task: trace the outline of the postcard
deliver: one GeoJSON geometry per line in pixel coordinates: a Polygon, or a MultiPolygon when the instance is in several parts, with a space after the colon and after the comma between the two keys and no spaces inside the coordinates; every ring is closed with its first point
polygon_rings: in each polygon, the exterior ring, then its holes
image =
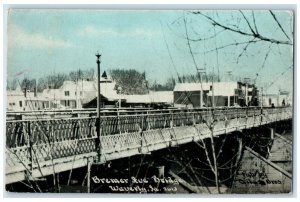
{"type": "Polygon", "coordinates": [[[177,10],[137,10],[79,9],[28,9],[10,8],[7,15],[7,60],[5,160],[5,188],[7,192],[22,193],[71,193],[156,194],[293,194],[293,141],[294,39],[294,11],[285,9],[244,10],[177,10]]]}

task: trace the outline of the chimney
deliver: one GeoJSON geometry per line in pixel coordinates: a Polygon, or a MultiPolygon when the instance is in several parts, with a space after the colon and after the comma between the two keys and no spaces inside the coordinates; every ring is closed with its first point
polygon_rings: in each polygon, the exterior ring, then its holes
{"type": "Polygon", "coordinates": [[[35,86],[34,91],[34,97],[37,97],[37,88],[35,86]]]}
{"type": "Polygon", "coordinates": [[[27,96],[27,88],[25,86],[24,91],[24,95],[26,99],[27,96]]]}

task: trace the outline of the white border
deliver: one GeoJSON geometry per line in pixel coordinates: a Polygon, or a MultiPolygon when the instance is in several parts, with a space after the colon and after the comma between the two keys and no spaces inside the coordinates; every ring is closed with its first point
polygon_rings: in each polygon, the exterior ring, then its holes
{"type": "MultiPolygon", "coordinates": [[[[244,1],[231,0],[225,2],[221,0],[201,1],[202,4],[197,4],[197,0],[172,0],[171,2],[168,0],[142,0],[144,1],[136,0],[127,1],[117,0],[102,0],[100,5],[98,1],[84,0],[86,1],[78,0],[46,0],[42,1],[36,0],[29,0],[25,1],[19,0],[3,0],[1,10],[1,26],[0,26],[2,35],[1,42],[3,48],[0,52],[3,59],[2,68],[0,68],[0,75],[3,75],[3,79],[0,83],[0,96],[1,94],[0,104],[4,109],[5,97],[6,60],[5,39],[5,23],[4,10],[10,7],[19,8],[92,8],[115,9],[193,9],[197,8],[210,9],[227,9],[244,8],[259,9],[279,7],[283,9],[294,7],[297,11],[298,7],[298,3],[297,0],[272,0],[272,2],[264,0],[242,0],[244,1]],[[274,5],[268,5],[268,3],[272,3],[274,5]],[[294,6],[288,5],[286,4],[294,4],[294,6]],[[19,5],[12,5],[14,4],[21,4],[19,5]]],[[[173,201],[184,200],[214,200],[227,202],[228,201],[240,201],[242,196],[242,201],[270,200],[274,201],[281,200],[295,201],[298,197],[299,186],[297,186],[298,178],[294,173],[294,186],[296,186],[294,190],[293,198],[287,198],[283,199],[281,195],[269,195],[265,197],[273,197],[271,198],[265,198],[264,196],[242,195],[231,195],[209,196],[209,198],[204,198],[200,195],[126,195],[108,195],[106,194],[104,199],[99,198],[105,196],[99,194],[84,195],[68,194],[60,194],[56,195],[50,194],[50,197],[62,198],[72,197],[71,201],[82,201],[82,197],[86,197],[90,200],[94,201],[102,200],[110,200],[114,198],[118,200],[132,201],[133,199],[128,197],[135,197],[135,200],[159,200],[164,201],[168,198],[173,201]]],[[[49,194],[38,195],[44,199],[34,198],[25,198],[29,196],[23,193],[20,198],[16,199],[12,198],[3,198],[8,201],[15,200],[36,201],[45,200],[53,201],[53,198],[44,198],[49,196],[49,194]]],[[[298,33],[296,28],[299,27],[299,21],[297,15],[295,33],[297,34],[295,37],[296,51],[295,60],[295,68],[297,63],[296,58],[298,58],[299,54],[297,43],[298,33]]],[[[3,135],[5,135],[4,122],[5,115],[3,109],[0,112],[0,127],[3,135]]],[[[295,99],[299,91],[297,79],[299,75],[298,71],[295,71],[295,99]]],[[[1,175],[0,178],[2,183],[0,184],[1,194],[1,199],[4,195],[8,196],[7,193],[3,193],[4,188],[3,175],[1,175]]],[[[300,138],[296,138],[294,144],[294,150],[297,146],[300,138]]],[[[1,158],[0,163],[1,168],[4,168],[4,158],[1,158]]],[[[299,162],[299,155],[294,155],[297,159],[294,159],[294,162],[299,162]]],[[[0,150],[4,152],[3,144],[0,144],[0,150]]],[[[295,106],[295,114],[298,114],[298,110],[295,106]]],[[[299,121],[295,119],[295,125],[298,125],[299,121]]],[[[297,136],[298,131],[294,130],[294,135],[297,136]]],[[[296,98],[294,104],[296,107],[296,98]]],[[[31,193],[29,197],[33,197],[31,193]]]]}

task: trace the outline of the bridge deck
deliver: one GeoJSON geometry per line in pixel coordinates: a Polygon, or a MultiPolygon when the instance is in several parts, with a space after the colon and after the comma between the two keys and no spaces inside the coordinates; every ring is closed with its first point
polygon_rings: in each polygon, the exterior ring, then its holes
{"type": "Polygon", "coordinates": [[[206,138],[212,135],[217,136],[223,134],[259,126],[292,118],[292,108],[278,108],[258,109],[252,108],[250,109],[230,109],[204,110],[189,110],[185,111],[173,110],[151,113],[145,113],[115,116],[102,116],[100,120],[100,136],[98,136],[96,125],[97,121],[95,117],[83,117],[55,119],[15,120],[7,121],[6,126],[6,182],[7,184],[31,178],[37,178],[80,167],[87,165],[88,161],[93,161],[100,164],[112,160],[139,154],[149,153],[153,151],[194,141],[198,141],[206,138]]]}

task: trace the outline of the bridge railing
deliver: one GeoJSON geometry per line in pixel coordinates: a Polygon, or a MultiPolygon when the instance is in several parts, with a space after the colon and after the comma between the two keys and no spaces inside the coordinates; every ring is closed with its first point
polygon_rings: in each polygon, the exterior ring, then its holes
{"type": "MultiPolygon", "coordinates": [[[[97,134],[96,117],[90,117],[88,118],[76,118],[43,120],[27,120],[7,121],[6,126],[6,166],[15,169],[6,169],[10,172],[16,169],[32,169],[38,167],[40,163],[49,160],[70,156],[92,152],[96,152],[98,138],[97,134]]],[[[121,134],[128,134],[128,137],[123,135],[124,143],[140,144],[140,131],[150,131],[154,129],[160,129],[184,126],[190,126],[205,123],[208,127],[214,122],[223,124],[228,120],[244,119],[245,124],[250,120],[253,122],[262,121],[271,122],[291,118],[292,114],[292,108],[280,108],[260,109],[250,108],[248,109],[221,109],[201,111],[171,111],[173,112],[133,115],[107,116],[102,116],[100,120],[100,133],[103,141],[107,140],[112,142],[101,142],[101,146],[110,145],[111,148],[116,142],[108,136],[116,136],[121,134]]],[[[170,134],[164,134],[168,139],[170,134]]],[[[146,133],[146,135],[151,135],[151,133],[146,133]]]]}
{"type": "Polygon", "coordinates": [[[26,120],[18,121],[8,121],[6,125],[6,166],[11,167],[23,169],[32,169],[39,166],[40,162],[42,162],[59,158],[92,152],[95,152],[96,145],[95,144],[95,139],[97,138],[96,127],[96,118],[90,118],[80,119],[59,120],[38,120],[30,121],[26,120]]]}
{"type": "MultiPolygon", "coordinates": [[[[85,118],[90,117],[96,117],[97,113],[96,109],[71,109],[67,110],[46,110],[24,111],[10,111],[6,112],[6,120],[24,120],[43,119],[47,120],[48,119],[65,119],[77,117],[85,118]]],[[[138,108],[102,108],[101,111],[101,116],[111,116],[130,115],[153,114],[183,113],[194,112],[198,113],[210,111],[213,109],[211,108],[184,108],[176,109],[172,108],[160,109],[138,108]]],[[[229,107],[231,108],[218,108],[215,110],[222,110],[226,109],[226,111],[242,110],[246,110],[250,111],[258,109],[256,107],[240,108],[235,108],[229,107]]]]}
{"type": "Polygon", "coordinates": [[[202,123],[210,123],[214,120],[225,120],[237,118],[254,117],[265,115],[267,119],[271,118],[275,119],[281,115],[285,115],[287,111],[291,111],[291,108],[268,108],[264,109],[256,108],[239,108],[233,109],[228,108],[224,109],[207,110],[191,111],[180,111],[176,110],[170,111],[166,111],[163,113],[155,113],[127,115],[113,116],[101,116],[101,135],[108,135],[132,132],[143,131],[152,129],[163,128],[175,127],[180,126],[187,126],[202,123]]]}

